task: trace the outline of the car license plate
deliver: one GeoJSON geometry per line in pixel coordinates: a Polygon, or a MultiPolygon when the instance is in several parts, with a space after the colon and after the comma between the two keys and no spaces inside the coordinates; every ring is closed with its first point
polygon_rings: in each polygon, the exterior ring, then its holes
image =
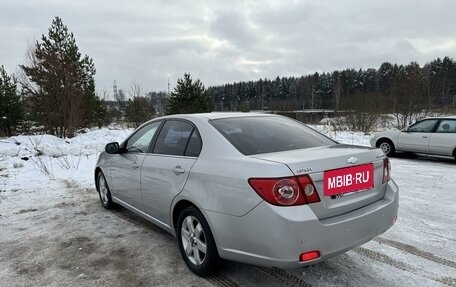
{"type": "Polygon", "coordinates": [[[324,174],[324,196],[328,196],[352,192],[362,190],[370,189],[374,187],[373,172],[373,164],[371,163],[352,167],[333,170],[325,171],[324,174]]]}

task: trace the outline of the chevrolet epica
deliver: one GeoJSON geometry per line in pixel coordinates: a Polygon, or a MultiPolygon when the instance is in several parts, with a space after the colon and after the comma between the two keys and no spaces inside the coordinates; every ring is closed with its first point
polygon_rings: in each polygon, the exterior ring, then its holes
{"type": "Polygon", "coordinates": [[[122,143],[109,143],[99,157],[95,171],[95,181],[102,205],[108,209],[118,204],[136,213],[176,236],[182,257],[191,271],[201,276],[214,272],[221,258],[262,266],[290,268],[313,264],[357,247],[389,229],[395,222],[398,210],[398,187],[390,177],[390,164],[382,149],[340,144],[301,123],[282,116],[244,113],[211,113],[205,114],[174,115],[157,118],[143,124],[122,143]]]}

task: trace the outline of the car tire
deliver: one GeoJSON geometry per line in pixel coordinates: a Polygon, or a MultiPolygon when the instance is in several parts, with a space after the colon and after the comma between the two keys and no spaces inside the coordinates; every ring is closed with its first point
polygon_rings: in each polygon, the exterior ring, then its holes
{"type": "Polygon", "coordinates": [[[189,269],[198,276],[206,276],[214,273],[218,268],[220,260],[213,235],[207,222],[203,215],[199,210],[192,206],[190,206],[182,211],[179,217],[176,229],[176,235],[178,242],[181,255],[189,269]]]}
{"type": "Polygon", "coordinates": [[[394,145],[391,140],[387,139],[382,139],[377,142],[377,147],[381,149],[385,154],[386,156],[390,156],[394,155],[395,151],[395,149],[394,145]]]}
{"type": "Polygon", "coordinates": [[[111,194],[105,177],[103,173],[103,172],[100,171],[97,175],[97,189],[102,206],[107,209],[111,209],[115,207],[115,203],[112,200],[111,194]]]}

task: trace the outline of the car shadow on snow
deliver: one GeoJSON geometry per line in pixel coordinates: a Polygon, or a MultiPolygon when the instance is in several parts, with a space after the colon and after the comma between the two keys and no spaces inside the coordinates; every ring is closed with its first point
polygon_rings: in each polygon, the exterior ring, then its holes
{"type": "Polygon", "coordinates": [[[118,217],[123,220],[128,222],[138,227],[144,228],[146,230],[168,236],[170,240],[174,240],[173,236],[163,229],[148,221],[142,217],[119,205],[116,206],[116,207],[110,210],[112,214],[118,217]]]}

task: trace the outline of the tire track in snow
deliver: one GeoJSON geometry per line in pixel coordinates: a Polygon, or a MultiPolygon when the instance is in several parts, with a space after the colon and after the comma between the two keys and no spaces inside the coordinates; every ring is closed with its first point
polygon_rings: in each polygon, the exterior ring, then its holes
{"type": "Polygon", "coordinates": [[[419,269],[414,267],[409,264],[395,259],[387,255],[368,249],[361,247],[354,249],[353,251],[361,255],[382,263],[386,264],[401,270],[418,275],[449,286],[456,287],[456,278],[450,277],[440,277],[428,271],[419,269]]]}
{"type": "Polygon", "coordinates": [[[432,261],[436,263],[444,265],[449,267],[456,268],[456,262],[454,261],[443,258],[436,256],[429,252],[424,251],[419,249],[414,246],[410,245],[400,242],[392,240],[379,237],[374,239],[374,241],[378,242],[378,243],[387,245],[413,255],[432,261]]]}
{"type": "Polygon", "coordinates": [[[398,260],[394,259],[387,255],[361,247],[359,247],[353,250],[353,251],[359,254],[364,256],[386,264],[394,267],[401,270],[414,273],[418,270],[416,268],[408,264],[398,260]]]}
{"type": "Polygon", "coordinates": [[[215,274],[206,277],[204,278],[215,286],[224,287],[238,287],[239,285],[238,283],[232,280],[226,276],[222,274],[215,274]]]}
{"type": "Polygon", "coordinates": [[[258,267],[259,270],[272,278],[276,279],[278,281],[287,285],[287,286],[294,287],[298,286],[303,287],[311,287],[311,284],[310,284],[304,280],[298,277],[278,268],[272,268],[258,267]]]}

